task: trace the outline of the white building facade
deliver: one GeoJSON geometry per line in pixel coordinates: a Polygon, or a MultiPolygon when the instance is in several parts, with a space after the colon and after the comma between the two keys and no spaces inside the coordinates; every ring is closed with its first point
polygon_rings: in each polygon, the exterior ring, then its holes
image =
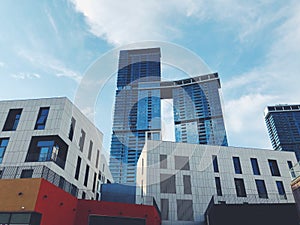
{"type": "Polygon", "coordinates": [[[296,164],[296,158],[294,153],[260,149],[217,146],[202,145],[148,140],[145,145],[138,162],[137,175],[137,204],[147,204],[146,200],[148,196],[153,196],[161,212],[163,224],[204,224],[205,220],[205,213],[210,202],[212,201],[216,204],[226,204],[295,203],[290,186],[292,173],[290,173],[290,165],[296,164]]]}
{"type": "Polygon", "coordinates": [[[104,173],[103,171],[103,164],[107,164],[101,154],[103,135],[87,117],[81,113],[79,109],[72,104],[67,98],[61,97],[57,98],[52,98],[24,100],[0,101],[0,178],[5,179],[42,177],[77,197],[88,199],[99,199],[99,184],[113,181],[107,165],[104,173]]]}

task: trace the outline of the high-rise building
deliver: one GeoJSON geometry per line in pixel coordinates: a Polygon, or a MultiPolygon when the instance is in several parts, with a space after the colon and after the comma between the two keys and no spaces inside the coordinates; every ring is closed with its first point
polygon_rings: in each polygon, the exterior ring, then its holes
{"type": "Polygon", "coordinates": [[[300,161],[300,105],[277,105],[275,106],[270,106],[266,107],[265,112],[265,119],[270,139],[274,150],[283,151],[290,151],[295,152],[298,161],[300,161]]]}
{"type": "Polygon", "coordinates": [[[121,183],[134,183],[136,175],[136,164],[145,142],[145,138],[146,134],[151,135],[151,139],[155,140],[159,140],[161,135],[161,99],[173,99],[173,105],[175,136],[176,142],[183,142],[196,144],[227,145],[227,141],[219,93],[220,85],[220,81],[217,73],[210,74],[174,81],[161,81],[161,73],[160,48],[152,48],[150,49],[124,50],[120,52],[113,126],[110,160],[110,168],[115,181],[121,183]]]}

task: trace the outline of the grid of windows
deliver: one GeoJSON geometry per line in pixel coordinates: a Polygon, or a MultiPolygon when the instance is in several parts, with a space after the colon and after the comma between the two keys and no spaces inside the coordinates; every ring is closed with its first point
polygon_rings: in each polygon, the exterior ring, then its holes
{"type": "Polygon", "coordinates": [[[36,130],[44,130],[45,128],[46,123],[49,111],[50,108],[48,107],[43,107],[41,108],[40,108],[36,122],[35,127],[36,130]]]}

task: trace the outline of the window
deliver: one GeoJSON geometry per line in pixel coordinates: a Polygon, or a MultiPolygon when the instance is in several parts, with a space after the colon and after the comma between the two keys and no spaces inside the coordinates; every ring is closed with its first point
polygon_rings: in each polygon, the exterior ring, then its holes
{"type": "Polygon", "coordinates": [[[233,161],[235,173],[238,174],[242,174],[242,170],[239,157],[233,157],[233,161]]]}
{"type": "Polygon", "coordinates": [[[90,140],[89,146],[88,159],[91,160],[92,152],[93,146],[93,142],[94,141],[90,140]]]}
{"type": "Polygon", "coordinates": [[[84,130],[81,129],[81,136],[79,140],[79,148],[82,153],[83,151],[85,139],[86,134],[84,130]]]}
{"type": "Polygon", "coordinates": [[[22,170],[20,178],[32,178],[33,173],[33,169],[26,169],[22,170]]]}
{"type": "Polygon", "coordinates": [[[236,191],[237,197],[244,197],[248,196],[246,194],[246,192],[243,179],[237,178],[234,179],[236,191]]]}
{"type": "Polygon", "coordinates": [[[84,185],[87,186],[88,182],[89,174],[89,169],[90,169],[89,165],[86,165],[85,177],[84,181],[84,185]]]}
{"type": "Polygon", "coordinates": [[[22,110],[23,109],[10,109],[4,125],[3,130],[4,131],[14,131],[16,130],[21,116],[22,110]]]}
{"type": "Polygon", "coordinates": [[[76,121],[72,116],[70,127],[69,134],[69,138],[72,142],[73,139],[75,127],[76,121]]]}
{"type": "Polygon", "coordinates": [[[160,155],[160,168],[162,169],[166,169],[167,167],[167,155],[160,155]]]}
{"type": "Polygon", "coordinates": [[[184,194],[192,194],[191,185],[191,179],[190,175],[183,175],[184,192],[184,194]]]}
{"type": "Polygon", "coordinates": [[[255,158],[251,158],[250,161],[251,159],[251,163],[254,176],[255,175],[260,175],[260,172],[257,159],[255,158]]]}
{"type": "Polygon", "coordinates": [[[82,199],[85,199],[86,197],[86,192],[83,191],[82,194],[82,199]]]}
{"type": "Polygon", "coordinates": [[[176,188],[175,175],[165,174],[160,174],[160,192],[163,193],[176,193],[176,188]]]}
{"type": "Polygon", "coordinates": [[[189,161],[189,157],[179,156],[175,156],[175,169],[182,170],[190,170],[189,161]]]}
{"type": "Polygon", "coordinates": [[[275,160],[268,160],[269,165],[272,176],[281,176],[280,173],[277,163],[277,161],[275,160]]]}
{"type": "Polygon", "coordinates": [[[167,199],[161,199],[161,219],[164,220],[168,220],[169,218],[169,200],[167,199]]]}
{"type": "Polygon", "coordinates": [[[45,129],[45,127],[49,111],[50,108],[48,107],[44,108],[40,108],[38,115],[38,116],[35,126],[35,130],[41,130],[45,129]]]}
{"type": "Polygon", "coordinates": [[[81,157],[78,156],[76,168],[75,175],[75,179],[78,180],[80,172],[81,161],[81,157]]]}
{"type": "Polygon", "coordinates": [[[276,184],[278,191],[279,194],[281,199],[287,199],[286,193],[284,187],[283,182],[281,181],[276,181],[276,184]]]}
{"type": "Polygon", "coordinates": [[[217,194],[218,196],[222,196],[222,191],[221,186],[220,177],[215,177],[215,182],[217,194]]]}
{"type": "Polygon", "coordinates": [[[97,179],[97,173],[96,172],[94,173],[93,182],[92,191],[95,192],[96,183],[97,179]]]}
{"type": "Polygon", "coordinates": [[[255,180],[257,191],[260,199],[261,198],[268,198],[267,190],[265,184],[264,180],[255,180]]]}
{"type": "Polygon", "coordinates": [[[97,150],[96,160],[95,165],[96,168],[98,168],[99,164],[99,162],[100,150],[97,150]]]}
{"type": "Polygon", "coordinates": [[[0,163],[2,163],[5,152],[6,149],[9,141],[9,138],[1,138],[0,141],[0,163]]]}
{"type": "Polygon", "coordinates": [[[192,221],[194,220],[193,211],[193,207],[192,200],[178,200],[177,198],[177,219],[180,221],[192,221]]]}
{"type": "Polygon", "coordinates": [[[217,162],[217,157],[218,156],[214,155],[212,157],[213,164],[213,168],[214,172],[219,172],[218,161],[217,162]]]}
{"type": "Polygon", "coordinates": [[[291,161],[287,161],[290,172],[292,178],[296,178],[296,175],[293,167],[293,163],[291,161]]]}
{"type": "Polygon", "coordinates": [[[2,176],[3,171],[1,169],[0,171],[0,178],[1,180],[2,176]]]}

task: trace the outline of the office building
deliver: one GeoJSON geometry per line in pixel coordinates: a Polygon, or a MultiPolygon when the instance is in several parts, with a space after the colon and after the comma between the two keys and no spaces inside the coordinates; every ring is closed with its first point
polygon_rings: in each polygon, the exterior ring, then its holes
{"type": "Polygon", "coordinates": [[[274,150],[281,151],[290,151],[295,152],[298,161],[300,161],[300,105],[278,105],[274,106],[270,106],[266,107],[264,115],[265,115],[265,119],[270,139],[274,150]]]}
{"type": "Polygon", "coordinates": [[[112,182],[112,177],[108,167],[103,156],[101,156],[102,142],[102,133],[65,97],[60,98],[52,98],[25,100],[0,101],[0,108],[0,179],[33,178],[43,178],[77,197],[85,199],[100,199],[99,188],[101,183],[112,182]]]}
{"type": "Polygon", "coordinates": [[[153,196],[161,212],[163,224],[190,224],[221,224],[215,219],[220,217],[225,221],[231,221],[227,224],[248,224],[246,218],[251,217],[255,224],[278,224],[277,218],[274,212],[280,211],[288,213],[279,215],[284,220],[289,221],[288,216],[293,221],[297,220],[296,208],[290,185],[292,175],[289,168],[289,164],[295,164],[297,160],[293,152],[288,152],[260,149],[205,145],[147,140],[137,165],[137,204],[144,202],[144,196],[153,196]],[[259,214],[263,215],[272,223],[261,223],[259,214]],[[244,218],[244,223],[233,223],[235,218],[244,218]],[[270,206],[279,210],[269,210],[270,206]],[[232,215],[227,218],[223,214],[232,215]],[[250,210],[248,214],[246,208],[250,210]]]}
{"type": "Polygon", "coordinates": [[[136,164],[145,142],[145,136],[146,132],[153,137],[150,139],[161,140],[161,99],[173,99],[174,127],[175,138],[177,142],[217,145],[227,146],[227,140],[219,95],[220,83],[217,73],[210,74],[174,81],[161,81],[161,63],[160,58],[161,54],[159,48],[152,48],[150,49],[124,50],[120,52],[116,95],[110,158],[110,168],[115,182],[122,183],[135,183],[136,175],[136,164]]]}

